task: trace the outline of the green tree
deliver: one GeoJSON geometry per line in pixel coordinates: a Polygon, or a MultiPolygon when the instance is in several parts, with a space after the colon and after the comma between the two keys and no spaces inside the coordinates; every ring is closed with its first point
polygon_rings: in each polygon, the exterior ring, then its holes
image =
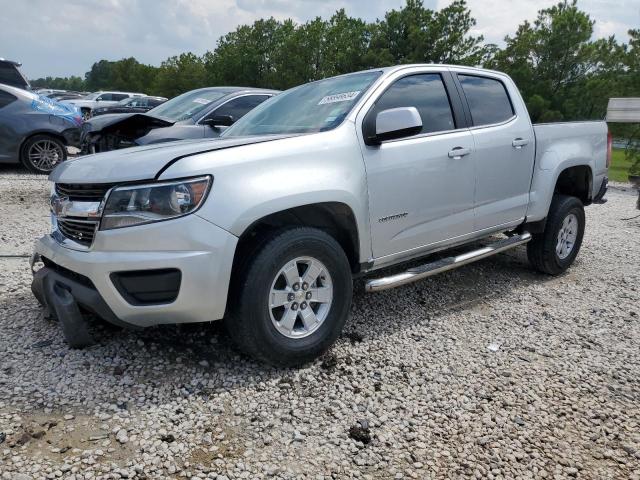
{"type": "Polygon", "coordinates": [[[164,61],[157,70],[153,83],[149,89],[150,92],[170,98],[190,90],[207,86],[205,64],[202,58],[192,53],[184,53],[180,55],[171,57],[164,61]]]}
{"type": "Polygon", "coordinates": [[[47,88],[68,90],[79,91],[83,91],[85,88],[85,84],[82,78],[77,76],[63,77],[55,77],[55,78],[48,76],[49,77],[40,78],[30,81],[32,88],[47,88]]]}
{"type": "Polygon", "coordinates": [[[615,72],[619,71],[621,56],[620,47],[613,37],[592,41],[594,21],[584,12],[578,9],[576,0],[570,1],[566,0],[550,8],[540,10],[534,23],[525,22],[519,26],[514,36],[506,36],[506,48],[496,52],[492,59],[487,62],[487,66],[509,73],[518,85],[531,110],[533,121],[548,121],[584,118],[602,118],[606,107],[606,92],[615,80],[615,72]]]}
{"type": "Polygon", "coordinates": [[[152,66],[139,63],[135,58],[131,57],[115,61],[101,60],[93,64],[91,70],[85,74],[85,87],[90,90],[117,90],[141,92],[148,92],[151,87],[157,72],[157,67],[152,66]]]}
{"type": "Polygon", "coordinates": [[[281,77],[286,74],[283,69],[279,68],[283,63],[288,66],[286,58],[293,53],[285,49],[293,43],[289,40],[295,29],[295,24],[290,20],[281,23],[273,18],[258,20],[251,25],[244,25],[220,38],[214,52],[208,52],[204,58],[207,80],[211,85],[236,85],[273,88],[282,88],[289,85],[281,77]]]}
{"type": "Polygon", "coordinates": [[[422,0],[407,0],[405,6],[399,10],[392,10],[386,13],[384,19],[374,24],[371,45],[371,51],[366,58],[372,66],[413,63],[453,63],[471,65],[479,63],[488,52],[482,44],[483,36],[474,37],[468,34],[476,23],[464,0],[455,0],[446,7],[436,12],[424,7],[422,0]]]}

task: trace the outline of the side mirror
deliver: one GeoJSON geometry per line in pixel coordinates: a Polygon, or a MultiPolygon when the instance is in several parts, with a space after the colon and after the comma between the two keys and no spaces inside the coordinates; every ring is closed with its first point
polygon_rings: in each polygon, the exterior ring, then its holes
{"type": "Polygon", "coordinates": [[[419,113],[415,107],[401,107],[384,110],[378,113],[375,119],[375,130],[364,135],[367,145],[378,145],[383,141],[407,137],[419,133],[422,129],[422,121],[419,113]]]}
{"type": "Polygon", "coordinates": [[[233,116],[227,115],[216,115],[218,116],[213,116],[206,119],[202,122],[204,125],[208,125],[212,128],[222,127],[226,127],[231,126],[234,122],[233,116]]]}

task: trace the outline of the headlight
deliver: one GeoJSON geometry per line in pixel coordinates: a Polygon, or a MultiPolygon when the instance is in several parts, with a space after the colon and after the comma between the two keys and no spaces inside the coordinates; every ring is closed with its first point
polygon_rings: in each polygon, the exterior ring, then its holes
{"type": "Polygon", "coordinates": [[[176,218],[192,213],[198,209],[206,197],[212,180],[210,176],[204,176],[195,178],[173,181],[117,187],[112,190],[107,198],[103,211],[100,229],[105,230],[144,224],[176,218]]]}

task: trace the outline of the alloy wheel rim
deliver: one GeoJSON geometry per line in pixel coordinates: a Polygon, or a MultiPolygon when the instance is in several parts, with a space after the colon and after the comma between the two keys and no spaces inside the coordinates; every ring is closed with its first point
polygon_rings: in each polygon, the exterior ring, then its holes
{"type": "Polygon", "coordinates": [[[56,143],[50,140],[40,140],[32,145],[29,150],[28,155],[30,163],[39,170],[46,171],[50,171],[63,160],[63,152],[60,146],[56,143]]]}
{"type": "Polygon", "coordinates": [[[563,260],[569,256],[573,250],[576,242],[578,230],[578,220],[576,214],[568,214],[565,218],[561,227],[558,233],[556,249],[556,252],[559,258],[563,260]]]}
{"type": "Polygon", "coordinates": [[[309,336],[319,328],[327,318],[330,311],[333,299],[333,287],[331,275],[325,265],[313,257],[303,256],[294,259],[286,263],[278,272],[273,280],[269,294],[268,305],[271,321],[278,332],[286,337],[299,339],[309,336]]]}

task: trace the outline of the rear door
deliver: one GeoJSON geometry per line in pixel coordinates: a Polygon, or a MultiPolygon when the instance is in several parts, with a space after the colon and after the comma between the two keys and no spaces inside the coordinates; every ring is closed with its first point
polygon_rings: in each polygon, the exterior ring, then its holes
{"type": "Polygon", "coordinates": [[[406,69],[398,72],[371,106],[367,104],[359,116],[359,124],[383,110],[401,107],[415,107],[421,116],[423,127],[417,135],[383,142],[379,145],[362,147],[367,175],[373,258],[411,256],[430,246],[473,231],[474,222],[473,215],[475,175],[473,140],[465,120],[460,100],[452,77],[447,70],[430,69],[426,71],[406,69]]]}
{"type": "Polygon", "coordinates": [[[498,74],[494,75],[488,72],[473,74],[457,72],[458,86],[466,100],[467,114],[470,118],[471,130],[474,140],[477,175],[475,207],[476,216],[475,227],[477,231],[514,223],[524,218],[529,201],[529,194],[535,154],[535,143],[532,127],[527,112],[517,113],[525,106],[513,104],[520,97],[514,92],[509,92],[509,87],[514,88],[511,82],[507,83],[506,78],[498,74]]]}

